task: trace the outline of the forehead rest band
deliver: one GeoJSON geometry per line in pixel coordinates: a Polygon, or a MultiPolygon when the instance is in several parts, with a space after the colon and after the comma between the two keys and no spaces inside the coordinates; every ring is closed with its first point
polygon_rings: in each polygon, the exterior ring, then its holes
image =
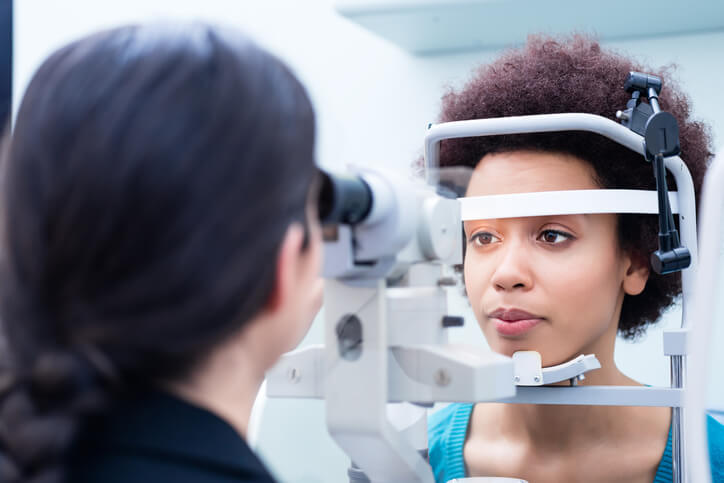
{"type": "MultiPolygon", "coordinates": [[[[594,190],[565,190],[467,197],[458,198],[461,208],[461,217],[463,221],[474,220],[559,215],[615,213],[624,214],[657,214],[659,210],[657,192],[648,190],[592,189],[594,190]]],[[[669,192],[672,213],[679,213],[677,192],[669,192]]]]}

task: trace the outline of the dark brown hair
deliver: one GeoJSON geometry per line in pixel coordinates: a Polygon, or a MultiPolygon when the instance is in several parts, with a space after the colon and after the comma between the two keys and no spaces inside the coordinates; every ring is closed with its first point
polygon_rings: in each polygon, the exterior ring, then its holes
{"type": "MultiPolygon", "coordinates": [[[[616,53],[602,49],[595,39],[580,34],[563,38],[531,36],[522,48],[509,50],[492,63],[481,66],[462,89],[449,91],[443,98],[440,122],[551,113],[592,113],[615,120],[615,111],[624,109],[630,96],[622,87],[630,70],[655,74],[663,78],[663,87],[660,99],[662,108],[675,116],[679,123],[682,158],[690,170],[698,199],[701,184],[711,155],[708,131],[704,124],[690,119],[690,102],[671,78],[671,69],[652,70],[616,53]]],[[[442,141],[440,149],[440,166],[474,166],[488,153],[530,150],[571,154],[591,164],[597,176],[597,182],[605,188],[656,189],[652,168],[641,155],[599,135],[581,132],[552,133],[465,138],[442,141]]],[[[625,296],[618,330],[624,337],[633,338],[640,334],[648,324],[654,323],[681,292],[680,274],[659,276],[652,270],[644,291],[639,296],[625,296]]],[[[657,249],[658,224],[655,215],[619,215],[619,239],[622,247],[648,263],[650,254],[657,249]]],[[[669,188],[675,188],[673,180],[669,178],[669,188]]]]}
{"type": "Polygon", "coordinates": [[[80,423],[110,406],[114,400],[155,382],[181,379],[227,337],[238,332],[266,304],[274,282],[274,264],[281,241],[291,222],[304,222],[306,200],[314,174],[314,113],[305,89],[285,65],[237,32],[196,23],[121,27],[80,39],[52,54],[37,70],[23,98],[12,137],[3,152],[0,288],[0,313],[10,355],[9,366],[0,370],[0,482],[54,482],[62,479],[68,452],[80,423]]]}

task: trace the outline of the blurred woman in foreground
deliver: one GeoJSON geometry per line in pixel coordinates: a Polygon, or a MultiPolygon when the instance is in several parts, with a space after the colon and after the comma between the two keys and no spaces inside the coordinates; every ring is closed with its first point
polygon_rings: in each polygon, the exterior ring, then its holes
{"type": "Polygon", "coordinates": [[[314,202],[314,115],[306,92],[287,67],[237,32],[196,24],[123,27],[86,37],[55,52],[41,65],[24,95],[13,134],[3,148],[2,225],[2,260],[0,284],[2,327],[10,353],[0,389],[0,480],[5,482],[272,481],[272,477],[243,441],[253,401],[266,369],[301,340],[321,303],[320,257],[321,240],[314,202]]]}

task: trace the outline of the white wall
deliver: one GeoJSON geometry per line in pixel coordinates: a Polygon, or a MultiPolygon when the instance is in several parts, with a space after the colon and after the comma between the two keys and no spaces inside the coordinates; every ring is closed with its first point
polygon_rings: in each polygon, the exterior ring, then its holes
{"type": "MultiPolygon", "coordinates": [[[[332,167],[349,163],[394,166],[404,171],[420,152],[425,125],[436,118],[440,96],[447,85],[458,85],[465,80],[473,66],[493,58],[496,52],[479,52],[431,57],[414,57],[335,14],[332,0],[207,0],[203,2],[184,0],[127,0],[120,2],[96,0],[16,0],[15,85],[21,92],[41,60],[60,44],[96,29],[130,21],[170,16],[207,19],[239,26],[289,63],[308,87],[319,117],[318,159],[321,165],[332,167]]],[[[269,400],[260,432],[259,451],[282,481],[300,483],[345,481],[346,459],[329,438],[324,427],[324,407],[321,401],[269,400]]],[[[722,93],[724,32],[688,36],[608,43],[612,47],[634,55],[656,66],[673,62],[679,63],[678,76],[694,101],[694,113],[710,124],[720,143],[724,143],[724,97],[722,93]]],[[[662,356],[661,333],[659,327],[637,344],[619,343],[616,357],[623,370],[641,382],[668,385],[668,360],[662,356]]],[[[485,344],[472,316],[467,327],[451,332],[451,339],[485,344]]],[[[322,326],[317,320],[304,343],[322,343],[322,326]]],[[[681,312],[674,308],[662,325],[676,326],[681,312]]],[[[724,408],[724,391],[720,385],[714,395],[717,403],[724,408]]],[[[459,299],[452,304],[460,311],[466,310],[465,302],[459,299]]]]}

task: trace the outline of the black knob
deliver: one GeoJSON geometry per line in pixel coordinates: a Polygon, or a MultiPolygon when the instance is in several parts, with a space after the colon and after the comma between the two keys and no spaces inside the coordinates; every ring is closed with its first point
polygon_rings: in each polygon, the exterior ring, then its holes
{"type": "Polygon", "coordinates": [[[464,318],[459,316],[444,316],[442,319],[442,324],[443,328],[456,327],[462,327],[464,324],[464,318]]]}

